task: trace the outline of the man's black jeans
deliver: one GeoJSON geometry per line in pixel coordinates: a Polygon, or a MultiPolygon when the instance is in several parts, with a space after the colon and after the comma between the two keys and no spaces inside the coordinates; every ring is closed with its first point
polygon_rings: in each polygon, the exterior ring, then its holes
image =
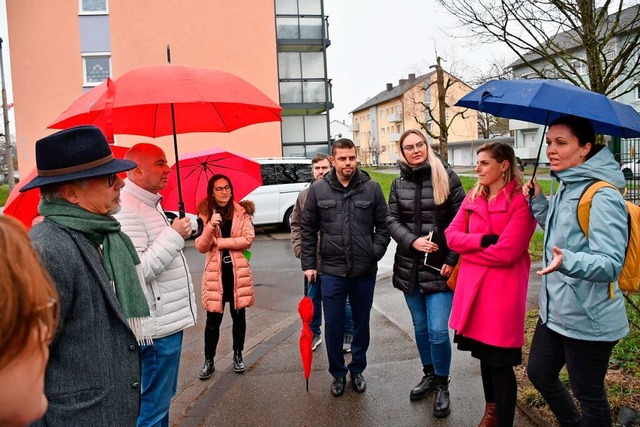
{"type": "Polygon", "coordinates": [[[612,349],[618,342],[588,341],[569,338],[548,329],[539,318],[531,346],[527,369],[528,377],[544,398],[562,426],[611,426],[611,415],[604,382],[612,349]],[[573,394],[580,403],[582,414],[577,408],[567,388],[559,379],[559,373],[566,363],[569,376],[569,380],[573,394]]]}

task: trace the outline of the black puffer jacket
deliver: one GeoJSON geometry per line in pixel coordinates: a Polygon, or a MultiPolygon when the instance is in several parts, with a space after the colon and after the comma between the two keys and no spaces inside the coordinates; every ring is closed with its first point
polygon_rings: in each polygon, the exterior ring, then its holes
{"type": "Polygon", "coordinates": [[[444,233],[458,210],[465,196],[459,177],[452,169],[447,168],[451,193],[443,205],[435,206],[431,176],[431,165],[427,163],[417,168],[413,168],[399,161],[401,176],[395,179],[390,192],[387,223],[391,237],[398,243],[394,263],[393,286],[405,292],[414,293],[414,284],[419,283],[421,292],[430,293],[448,291],[446,279],[435,270],[424,265],[424,253],[416,250],[411,246],[416,239],[433,231],[432,241],[438,244],[439,250],[428,255],[427,264],[440,269],[444,263],[454,266],[457,261],[458,255],[448,249],[444,233]]]}
{"type": "Polygon", "coordinates": [[[356,169],[356,174],[346,188],[338,180],[333,170],[321,180],[315,182],[310,186],[301,220],[302,252],[301,262],[303,270],[316,269],[316,255],[318,231],[322,233],[320,272],[346,277],[357,277],[377,273],[377,261],[383,257],[390,241],[386,223],[387,205],[379,184],[371,179],[366,172],[356,169]]]}

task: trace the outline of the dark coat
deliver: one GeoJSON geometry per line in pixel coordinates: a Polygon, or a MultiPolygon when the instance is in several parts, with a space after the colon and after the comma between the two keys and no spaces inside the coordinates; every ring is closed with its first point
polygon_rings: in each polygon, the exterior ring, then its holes
{"type": "Polygon", "coordinates": [[[371,179],[366,172],[357,169],[348,187],[344,187],[338,180],[334,169],[321,180],[314,182],[310,187],[302,216],[301,226],[302,244],[302,270],[316,269],[318,230],[323,234],[320,249],[321,257],[320,272],[345,277],[357,277],[377,274],[377,261],[383,257],[390,240],[386,223],[387,204],[379,184],[371,179]]]}
{"type": "Polygon", "coordinates": [[[60,226],[50,221],[46,220],[34,226],[30,233],[31,239],[43,265],[52,277],[59,295],[60,313],[60,323],[50,347],[50,355],[45,376],[45,393],[49,401],[49,406],[44,418],[34,425],[71,426],[135,426],[140,404],[140,366],[138,346],[134,335],[128,325],[109,279],[103,267],[98,248],[88,241],[83,234],[60,226]]]}
{"type": "Polygon", "coordinates": [[[450,193],[447,200],[439,206],[435,205],[431,176],[431,167],[429,163],[414,169],[399,161],[401,175],[392,184],[389,199],[389,211],[387,219],[390,235],[397,243],[397,247],[394,262],[393,286],[405,292],[414,293],[414,283],[419,283],[422,293],[430,293],[448,291],[446,280],[439,272],[424,265],[424,252],[417,251],[411,245],[416,239],[433,231],[432,241],[438,244],[439,250],[428,255],[427,264],[440,269],[444,263],[454,266],[457,261],[458,255],[448,249],[444,232],[451,222],[465,197],[465,193],[459,178],[452,169],[446,168],[449,177],[450,193]]]}

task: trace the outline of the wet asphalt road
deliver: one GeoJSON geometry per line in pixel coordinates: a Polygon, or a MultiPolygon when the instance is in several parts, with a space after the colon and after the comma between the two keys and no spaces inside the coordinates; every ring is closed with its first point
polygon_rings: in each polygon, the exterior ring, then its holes
{"type": "MultiPolygon", "coordinates": [[[[185,251],[196,288],[198,307],[198,325],[185,331],[178,390],[171,407],[171,425],[188,426],[328,426],[337,425],[370,426],[413,426],[424,425],[447,426],[476,426],[482,415],[484,403],[478,362],[466,353],[453,350],[451,384],[452,414],[447,418],[437,419],[432,416],[432,397],[416,402],[409,401],[409,391],[420,379],[422,375],[410,317],[401,293],[390,285],[390,275],[395,247],[393,242],[379,266],[379,272],[371,318],[371,343],[368,354],[368,367],[364,373],[368,390],[363,394],[354,393],[348,381],[346,394],[340,398],[333,398],[328,391],[331,383],[324,344],[315,352],[308,393],[306,389],[299,356],[298,341],[301,323],[296,308],[302,296],[302,276],[298,260],[293,256],[288,234],[273,228],[258,228],[253,246],[251,263],[256,285],[256,304],[247,310],[247,335],[244,354],[247,371],[241,375],[235,374],[231,367],[232,348],[230,314],[225,312],[216,359],[216,370],[210,380],[200,381],[196,376],[203,363],[203,334],[205,314],[200,305],[200,283],[205,257],[196,252],[190,240],[185,251]]],[[[535,306],[539,281],[533,273],[528,306],[535,306]]],[[[521,427],[535,425],[519,413],[514,425],[521,427]]]]}

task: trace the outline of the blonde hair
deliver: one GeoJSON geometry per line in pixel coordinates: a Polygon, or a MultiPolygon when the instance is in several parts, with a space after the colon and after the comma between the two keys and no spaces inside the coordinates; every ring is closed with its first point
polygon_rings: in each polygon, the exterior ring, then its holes
{"type": "Polygon", "coordinates": [[[450,186],[448,174],[441,160],[435,153],[428,142],[422,132],[416,129],[411,129],[404,132],[399,139],[399,151],[402,155],[402,159],[400,161],[408,165],[406,158],[404,155],[403,142],[409,135],[414,134],[418,136],[425,144],[427,148],[427,161],[431,166],[431,173],[432,185],[434,196],[435,205],[440,205],[446,202],[450,193],[450,186]]]}
{"type": "Polygon", "coordinates": [[[43,342],[51,338],[57,328],[58,318],[57,293],[49,276],[42,266],[31,244],[24,227],[14,218],[0,215],[0,370],[21,354],[35,335],[43,342]]]}
{"type": "MultiPolygon", "coordinates": [[[[494,159],[499,163],[505,161],[509,161],[509,167],[504,173],[503,179],[505,186],[513,180],[517,180],[517,185],[514,187],[513,194],[520,192],[522,187],[523,177],[521,171],[517,168],[515,154],[513,149],[510,145],[500,142],[489,142],[480,146],[477,150],[477,154],[485,151],[489,152],[490,157],[494,159]]],[[[472,201],[480,195],[488,197],[489,193],[489,188],[480,184],[479,180],[470,191],[469,199],[472,201]]]]}

